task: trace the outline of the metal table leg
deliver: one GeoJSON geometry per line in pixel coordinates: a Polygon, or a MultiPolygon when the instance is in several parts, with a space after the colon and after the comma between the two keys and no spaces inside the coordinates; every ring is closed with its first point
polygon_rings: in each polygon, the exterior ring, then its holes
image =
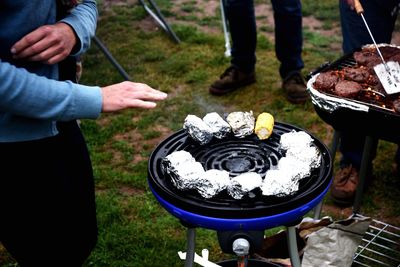
{"type": "Polygon", "coordinates": [[[130,77],[121,66],[115,59],[104,44],[95,36],[94,35],[93,40],[95,43],[104,54],[107,58],[114,66],[123,77],[125,80],[130,81],[131,79],[130,77]]]}
{"type": "Polygon", "coordinates": [[[195,246],[195,237],[196,233],[195,232],[195,228],[191,227],[188,227],[187,230],[187,245],[186,258],[184,267],[192,267],[194,262],[195,246]]]}
{"type": "Polygon", "coordinates": [[[298,251],[296,235],[296,230],[294,226],[289,226],[286,228],[287,234],[287,239],[289,254],[291,262],[292,267],[299,267],[301,266],[300,259],[298,251]]]}
{"type": "Polygon", "coordinates": [[[334,130],[334,133],[331,146],[331,151],[332,161],[334,161],[335,157],[335,156],[340,139],[341,135],[341,132],[336,130],[334,130]]]}
{"type": "Polygon", "coordinates": [[[313,210],[314,212],[314,217],[312,217],[316,220],[318,220],[320,218],[322,209],[323,201],[322,199],[321,201],[316,207],[315,206],[313,210]]]}
{"type": "Polygon", "coordinates": [[[368,168],[370,163],[370,159],[372,147],[375,139],[374,138],[370,136],[366,136],[361,163],[359,174],[359,183],[357,187],[356,192],[353,208],[353,213],[358,214],[360,210],[365,183],[366,178],[367,176],[368,168]]]}
{"type": "Polygon", "coordinates": [[[173,38],[176,43],[180,43],[180,39],[179,39],[166,21],[159,9],[158,7],[153,0],[148,0],[152,8],[152,9],[143,1],[145,0],[139,0],[139,1],[143,6],[146,12],[151,15],[162,28],[173,38]],[[153,11],[154,9],[154,13],[153,11]]]}
{"type": "Polygon", "coordinates": [[[224,34],[225,44],[225,49],[226,49],[224,54],[226,57],[230,57],[231,55],[231,49],[230,38],[230,34],[228,28],[228,24],[225,15],[225,0],[220,0],[220,4],[221,16],[224,34]]]}

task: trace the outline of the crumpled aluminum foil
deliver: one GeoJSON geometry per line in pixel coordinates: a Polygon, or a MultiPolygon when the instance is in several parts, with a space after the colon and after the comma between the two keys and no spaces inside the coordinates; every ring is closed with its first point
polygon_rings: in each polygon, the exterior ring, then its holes
{"type": "Polygon", "coordinates": [[[293,178],[291,179],[295,180],[299,180],[303,178],[308,177],[311,175],[311,171],[310,166],[307,162],[301,161],[300,162],[298,158],[290,156],[280,158],[277,165],[277,169],[281,170],[285,170],[291,174],[293,178]]]}
{"type": "Polygon", "coordinates": [[[302,147],[298,146],[299,147],[293,147],[289,148],[286,152],[286,156],[288,157],[292,157],[297,158],[299,162],[303,162],[309,166],[311,168],[317,168],[320,166],[321,162],[321,156],[319,151],[317,147],[310,145],[312,146],[306,146],[302,147]]]}
{"type": "Polygon", "coordinates": [[[211,131],[215,137],[219,139],[223,139],[225,137],[231,132],[231,128],[229,124],[217,113],[215,112],[214,112],[206,114],[203,118],[203,121],[210,127],[211,131]]]}
{"type": "Polygon", "coordinates": [[[313,105],[318,107],[330,113],[331,113],[338,109],[343,108],[351,109],[356,111],[365,112],[369,112],[369,106],[353,101],[328,95],[320,92],[312,87],[319,73],[310,78],[307,84],[307,89],[310,93],[313,105]]]}
{"type": "Polygon", "coordinates": [[[261,186],[262,194],[268,196],[284,196],[292,194],[298,190],[299,186],[298,180],[294,179],[293,175],[293,171],[290,169],[272,169],[267,171],[263,182],[261,186]]]}
{"type": "Polygon", "coordinates": [[[201,163],[195,161],[195,160],[189,152],[183,151],[175,151],[163,159],[162,164],[164,171],[170,175],[173,184],[177,189],[181,190],[194,189],[200,180],[204,175],[205,171],[201,163]]]}
{"type": "Polygon", "coordinates": [[[233,112],[228,115],[226,120],[228,122],[232,129],[232,131],[235,137],[242,138],[252,134],[254,131],[255,122],[255,118],[252,111],[248,112],[233,112]]]}
{"type": "Polygon", "coordinates": [[[206,144],[210,142],[213,136],[213,134],[211,128],[200,118],[194,115],[187,115],[184,122],[183,127],[191,137],[202,145],[206,144]]]}
{"type": "Polygon", "coordinates": [[[194,188],[198,191],[201,196],[205,198],[210,198],[214,196],[223,190],[226,189],[231,182],[230,179],[229,172],[223,170],[211,169],[206,171],[203,175],[198,181],[194,188]]]}
{"type": "Polygon", "coordinates": [[[252,190],[261,186],[263,182],[261,175],[255,172],[248,172],[239,175],[231,179],[231,184],[228,186],[227,191],[228,189],[228,194],[234,198],[235,199],[242,199],[245,195],[249,195],[251,197],[256,195],[251,194],[252,190]]]}
{"type": "Polygon", "coordinates": [[[188,152],[184,150],[178,150],[180,151],[175,151],[168,155],[163,159],[162,166],[165,172],[166,171],[171,167],[169,166],[173,166],[175,167],[181,164],[184,164],[188,162],[195,162],[195,158],[188,152]]]}
{"type": "Polygon", "coordinates": [[[299,181],[304,178],[311,176],[311,170],[320,166],[321,162],[321,156],[318,148],[314,146],[312,137],[304,131],[292,131],[281,135],[280,144],[280,148],[285,151],[286,156],[279,159],[277,166],[273,169],[268,170],[265,176],[261,187],[263,195],[270,196],[283,196],[295,193],[299,188],[299,181]]]}
{"type": "Polygon", "coordinates": [[[300,147],[309,146],[313,141],[312,137],[310,135],[303,131],[298,131],[292,130],[291,132],[285,133],[281,135],[280,140],[280,146],[283,150],[287,150],[290,148],[300,147]]]}

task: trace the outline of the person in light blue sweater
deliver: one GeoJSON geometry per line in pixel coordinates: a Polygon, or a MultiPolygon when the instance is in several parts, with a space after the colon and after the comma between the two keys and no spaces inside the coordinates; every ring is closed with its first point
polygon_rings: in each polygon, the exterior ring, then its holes
{"type": "Polygon", "coordinates": [[[75,1],[25,0],[2,0],[0,4],[0,202],[0,241],[21,266],[81,266],[90,254],[97,241],[97,229],[92,168],[85,141],[77,124],[76,119],[97,119],[102,112],[112,112],[130,108],[154,108],[157,101],[165,99],[167,95],[144,84],[131,82],[124,82],[104,87],[79,85],[72,80],[59,81],[65,70],[61,68],[63,62],[81,54],[88,49],[96,28],[97,16],[96,2],[92,0],[82,0],[78,5],[75,1]],[[72,4],[66,13],[64,4],[68,2],[72,4]]]}

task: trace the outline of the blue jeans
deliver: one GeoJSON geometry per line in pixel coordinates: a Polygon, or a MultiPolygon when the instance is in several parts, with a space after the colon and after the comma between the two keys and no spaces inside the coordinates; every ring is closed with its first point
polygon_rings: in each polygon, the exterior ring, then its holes
{"type": "MultiPolygon", "coordinates": [[[[274,12],[275,28],[275,49],[276,55],[281,64],[278,71],[283,79],[293,72],[298,72],[305,66],[301,57],[303,36],[302,35],[302,19],[301,4],[300,0],[272,0],[272,4],[274,12]]],[[[255,70],[256,56],[257,32],[254,5],[253,0],[226,0],[226,15],[230,30],[232,41],[232,47],[231,51],[232,57],[231,64],[243,72],[249,73],[255,70]]]]}
{"type": "MultiPolygon", "coordinates": [[[[364,16],[377,43],[390,43],[397,15],[395,8],[400,1],[398,0],[388,0],[384,1],[376,0],[364,0],[362,3],[364,10],[364,16]]],[[[353,10],[351,10],[347,4],[340,0],[339,2],[341,19],[341,23],[343,38],[343,52],[347,54],[351,53],[358,49],[364,45],[373,43],[371,38],[361,17],[353,10]]],[[[345,131],[342,133],[340,149],[342,155],[341,166],[352,164],[358,169],[360,166],[365,137],[345,131]]],[[[371,162],[375,156],[377,143],[376,143],[371,154],[371,162]]],[[[396,162],[400,163],[400,152],[398,149],[396,156],[396,162]]]]}

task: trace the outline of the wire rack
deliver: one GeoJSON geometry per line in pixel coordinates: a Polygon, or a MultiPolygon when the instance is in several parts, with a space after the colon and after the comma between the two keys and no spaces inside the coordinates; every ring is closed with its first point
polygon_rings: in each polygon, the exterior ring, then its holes
{"type": "Polygon", "coordinates": [[[358,248],[353,261],[352,267],[359,266],[382,267],[380,266],[395,267],[400,267],[400,228],[388,224],[377,220],[373,220],[370,225],[363,238],[362,242],[358,248]]]}

